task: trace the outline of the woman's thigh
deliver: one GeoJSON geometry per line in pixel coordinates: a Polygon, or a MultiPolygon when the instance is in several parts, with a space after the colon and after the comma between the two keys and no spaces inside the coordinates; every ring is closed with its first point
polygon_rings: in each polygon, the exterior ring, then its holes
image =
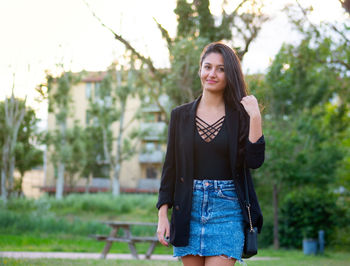
{"type": "Polygon", "coordinates": [[[181,257],[184,266],[204,266],[205,261],[205,257],[192,255],[188,255],[181,257]]]}
{"type": "Polygon", "coordinates": [[[231,266],[235,265],[236,260],[232,258],[228,258],[228,257],[223,255],[221,256],[209,256],[205,257],[205,266],[214,266],[218,265],[223,266],[231,266]]]}

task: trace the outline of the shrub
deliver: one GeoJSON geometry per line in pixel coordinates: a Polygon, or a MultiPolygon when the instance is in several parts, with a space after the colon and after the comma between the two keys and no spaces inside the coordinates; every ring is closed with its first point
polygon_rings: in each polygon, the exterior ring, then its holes
{"type": "Polygon", "coordinates": [[[260,234],[258,234],[258,247],[261,248],[266,248],[270,247],[273,243],[273,221],[272,217],[268,216],[268,217],[264,215],[264,221],[262,229],[260,234]]]}
{"type": "Polygon", "coordinates": [[[19,234],[32,233],[61,234],[61,233],[73,235],[83,235],[87,236],[90,234],[105,233],[109,233],[109,228],[105,225],[102,224],[97,221],[83,221],[77,217],[72,221],[68,221],[62,218],[59,218],[52,214],[50,215],[39,215],[35,212],[31,213],[20,214],[9,210],[0,210],[0,234],[19,234]]]}
{"type": "MultiPolygon", "coordinates": [[[[6,207],[0,204],[0,233],[19,234],[32,232],[35,233],[49,233],[58,234],[62,233],[74,235],[104,234],[109,233],[110,228],[100,222],[108,217],[122,217],[123,220],[150,221],[154,222],[157,218],[156,199],[156,195],[134,194],[123,194],[117,197],[113,197],[110,193],[101,193],[97,194],[71,194],[65,197],[61,200],[57,200],[52,197],[45,196],[36,200],[23,198],[17,199],[10,199],[6,207]]],[[[153,234],[154,228],[148,227],[135,227],[132,232],[136,235],[146,235],[153,234]]]]}
{"type": "Polygon", "coordinates": [[[302,189],[297,190],[290,193],[286,196],[281,208],[280,225],[280,245],[286,247],[300,248],[302,243],[302,238],[318,238],[318,230],[325,230],[326,241],[333,232],[338,222],[337,213],[338,212],[337,208],[335,195],[327,192],[320,189],[307,187],[302,189]]]}

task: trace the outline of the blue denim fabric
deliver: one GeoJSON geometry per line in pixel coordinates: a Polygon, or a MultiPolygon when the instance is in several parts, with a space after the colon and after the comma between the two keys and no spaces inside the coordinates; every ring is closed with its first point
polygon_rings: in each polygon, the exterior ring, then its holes
{"type": "Polygon", "coordinates": [[[243,222],[242,212],[237,197],[233,180],[198,180],[194,179],[190,228],[189,246],[181,247],[173,247],[174,251],[174,257],[189,255],[212,256],[217,256],[224,255],[241,261],[241,257],[244,243],[243,222]]]}

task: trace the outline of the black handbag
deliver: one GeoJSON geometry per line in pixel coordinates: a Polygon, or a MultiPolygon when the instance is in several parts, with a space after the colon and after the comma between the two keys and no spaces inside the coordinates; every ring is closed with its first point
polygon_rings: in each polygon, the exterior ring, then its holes
{"type": "Polygon", "coordinates": [[[258,246],[257,240],[257,236],[258,232],[256,227],[253,228],[251,217],[250,206],[249,196],[247,180],[246,171],[246,167],[244,163],[244,174],[245,194],[246,198],[245,202],[248,214],[249,220],[249,227],[245,226],[244,231],[245,238],[243,251],[242,256],[242,258],[249,258],[257,254],[258,246]]]}

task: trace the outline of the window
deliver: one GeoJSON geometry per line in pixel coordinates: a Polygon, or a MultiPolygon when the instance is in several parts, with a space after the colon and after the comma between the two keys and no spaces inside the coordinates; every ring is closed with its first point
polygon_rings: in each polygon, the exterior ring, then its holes
{"type": "Polygon", "coordinates": [[[96,82],[95,84],[95,88],[94,93],[95,100],[100,98],[100,83],[96,82]]]}
{"type": "Polygon", "coordinates": [[[155,167],[151,166],[149,167],[147,167],[146,170],[146,178],[152,179],[156,179],[157,177],[157,169],[156,171],[155,167]]]}
{"type": "Polygon", "coordinates": [[[89,83],[86,83],[85,91],[86,99],[90,99],[91,97],[92,83],[88,82],[89,83]]]}
{"type": "Polygon", "coordinates": [[[157,122],[162,122],[163,120],[162,114],[161,113],[157,113],[157,122]]]}

